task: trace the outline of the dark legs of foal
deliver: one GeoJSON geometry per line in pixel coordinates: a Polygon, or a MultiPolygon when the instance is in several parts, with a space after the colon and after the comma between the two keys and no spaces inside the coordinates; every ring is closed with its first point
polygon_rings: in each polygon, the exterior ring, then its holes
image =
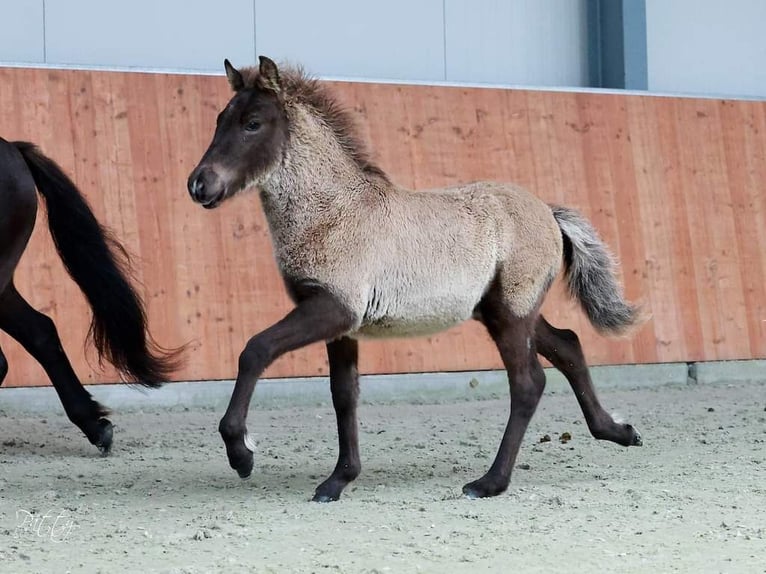
{"type": "Polygon", "coordinates": [[[543,316],[539,316],[535,330],[535,342],[538,352],[544,357],[567,378],[582,410],[591,433],[595,438],[611,441],[624,446],[640,446],[642,442],[641,436],[631,425],[617,423],[602,407],[597,397],[577,335],[573,331],[557,329],[549,324],[543,316]]]}
{"type": "Polygon", "coordinates": [[[540,400],[545,384],[545,375],[536,355],[534,340],[534,312],[530,317],[522,318],[515,317],[498,295],[491,292],[480,307],[482,320],[499,351],[508,375],[511,400],[510,416],[496,457],[488,472],[481,478],[463,486],[463,492],[470,498],[493,496],[502,493],[507,489],[512,471],[524,434],[540,400]]]}
{"type": "MultiPolygon", "coordinates": [[[[22,297],[11,283],[0,296],[0,328],[20,343],[41,365],[49,377],[69,418],[103,454],[107,454],[112,444],[112,423],[103,416],[108,412],[106,408],[96,402],[82,386],[73,369],[62,347],[55,325],[50,318],[32,308],[22,297]]],[[[0,376],[6,363],[3,357],[0,361],[0,376]]]]}
{"type": "Polygon", "coordinates": [[[608,440],[624,446],[640,446],[642,442],[640,434],[630,425],[617,423],[602,407],[597,397],[577,335],[573,331],[556,329],[540,315],[537,320],[516,318],[491,292],[487,300],[482,303],[480,316],[497,346],[508,373],[511,397],[511,414],[497,455],[489,471],[481,478],[464,486],[463,491],[468,497],[483,497],[499,494],[507,488],[512,470],[524,433],[541,397],[545,384],[544,373],[535,354],[540,353],[565,375],[575,394],[592,435],[598,439],[608,440]]]}
{"type": "Polygon", "coordinates": [[[358,357],[358,342],[349,338],[343,338],[327,344],[330,372],[330,382],[333,404],[336,414],[339,443],[339,454],[337,464],[331,475],[317,487],[313,500],[319,502],[326,502],[338,500],[344,488],[359,475],[361,468],[358,439],[357,409],[359,386],[357,365],[358,357]]]}
{"type": "MultiPolygon", "coordinates": [[[[246,418],[256,382],[266,368],[277,358],[285,353],[319,341],[330,341],[344,334],[352,325],[353,319],[344,306],[328,293],[315,290],[311,295],[304,299],[283,319],[250,339],[239,358],[238,375],[228,407],[219,425],[219,431],[225,444],[230,465],[243,479],[250,476],[253,466],[253,444],[247,437],[246,418]]],[[[335,348],[334,344],[329,344],[328,351],[335,348]]]]}

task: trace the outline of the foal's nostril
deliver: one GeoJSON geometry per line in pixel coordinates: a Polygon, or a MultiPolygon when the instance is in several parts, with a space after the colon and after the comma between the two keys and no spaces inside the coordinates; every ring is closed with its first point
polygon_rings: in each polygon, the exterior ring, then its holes
{"type": "Polygon", "coordinates": [[[191,182],[190,188],[190,192],[192,196],[195,200],[200,200],[204,191],[204,184],[202,180],[198,177],[191,182]]]}

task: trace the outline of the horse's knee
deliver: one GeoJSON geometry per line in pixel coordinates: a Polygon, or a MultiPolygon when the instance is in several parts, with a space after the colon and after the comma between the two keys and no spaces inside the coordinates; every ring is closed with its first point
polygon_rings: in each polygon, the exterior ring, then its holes
{"type": "Polygon", "coordinates": [[[29,340],[29,344],[34,354],[52,349],[50,348],[59,349],[60,341],[56,326],[52,319],[46,315],[40,313],[35,318],[32,335],[29,340]]]}
{"type": "Polygon", "coordinates": [[[240,354],[238,364],[240,373],[251,371],[261,371],[267,366],[272,359],[272,355],[270,346],[264,338],[256,336],[249,340],[242,352],[240,354]]]}

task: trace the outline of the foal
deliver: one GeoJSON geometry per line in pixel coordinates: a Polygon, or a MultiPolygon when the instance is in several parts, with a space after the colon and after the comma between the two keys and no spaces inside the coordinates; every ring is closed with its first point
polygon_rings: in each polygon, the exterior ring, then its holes
{"type": "Polygon", "coordinates": [[[493,496],[506,490],[522,438],[543,391],[546,378],[536,355],[540,353],[565,374],[575,392],[593,436],[627,446],[641,444],[640,435],[629,425],[616,423],[598,402],[576,334],[551,327],[538,312],[547,291],[562,267],[572,296],[578,299],[592,324],[604,334],[621,334],[640,322],[638,309],[624,301],[614,273],[614,261],[591,225],[574,210],[549,206],[517,186],[485,182],[417,193],[397,186],[372,162],[350,119],[325,87],[292,68],[279,69],[270,59],[261,56],[259,68],[236,69],[226,60],[224,68],[235,95],[218,117],[213,141],[187,182],[192,199],[209,210],[250,187],[260,191],[278,265],[295,307],[285,318],[249,340],[239,359],[238,375],[229,405],[219,427],[231,466],[244,478],[252,474],[254,445],[246,430],[246,417],[256,381],[269,364],[284,353],[318,341],[326,341],[330,368],[330,383],[339,436],[339,457],[333,473],[315,489],[314,501],[337,500],[345,486],[360,474],[356,408],[358,396],[357,339],[364,337],[407,337],[437,332],[472,318],[482,321],[495,343],[508,373],[511,398],[510,417],[496,457],[486,475],[462,487],[468,497],[493,496]]]}
{"type": "MultiPolygon", "coordinates": [[[[113,425],[106,417],[108,410],[93,399],[80,383],[62,347],[55,325],[50,318],[31,307],[14,286],[13,275],[34,227],[37,209],[36,186],[46,203],[49,227],[57,250],[67,270],[87,298],[93,314],[89,332],[100,358],[109,361],[125,379],[150,387],[158,387],[178,365],[178,351],[165,351],[156,346],[148,333],[143,303],[129,281],[129,268],[125,250],[95,218],[83,196],[58,165],[41,153],[32,143],[8,142],[0,138],[0,328],[20,343],[43,367],[50,379],[69,418],[103,454],[108,454],[112,444],[113,425]]],[[[0,348],[0,385],[7,374],[8,364],[0,348]]]]}

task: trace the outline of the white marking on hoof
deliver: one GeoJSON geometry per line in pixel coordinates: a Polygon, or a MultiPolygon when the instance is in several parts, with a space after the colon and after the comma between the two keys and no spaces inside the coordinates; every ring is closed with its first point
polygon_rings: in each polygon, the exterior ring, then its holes
{"type": "Polygon", "coordinates": [[[253,453],[255,453],[256,449],[256,445],[254,440],[249,433],[246,433],[244,437],[244,443],[247,449],[249,450],[253,453]]]}

